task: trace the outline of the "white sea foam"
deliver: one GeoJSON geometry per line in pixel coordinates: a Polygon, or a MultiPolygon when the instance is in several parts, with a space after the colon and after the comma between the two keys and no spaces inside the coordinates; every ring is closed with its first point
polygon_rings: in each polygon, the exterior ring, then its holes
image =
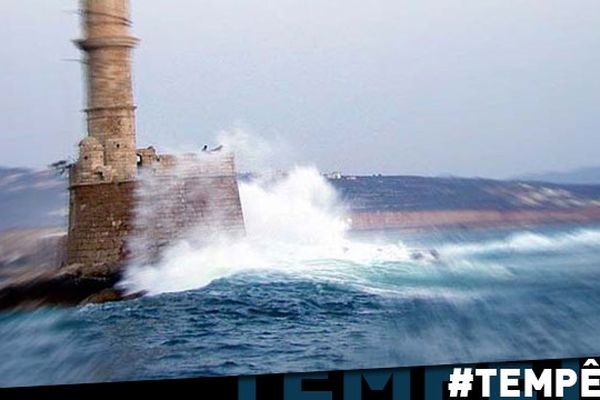
{"type": "Polygon", "coordinates": [[[502,240],[493,240],[485,242],[463,243],[443,246],[439,250],[442,256],[448,256],[459,257],[482,254],[506,252],[519,253],[552,252],[563,251],[567,249],[573,249],[583,246],[590,246],[597,247],[600,251],[600,231],[592,229],[577,229],[570,232],[563,232],[556,234],[543,234],[531,232],[521,232],[513,234],[502,240]]]}
{"type": "MultiPolygon", "coordinates": [[[[346,280],[362,267],[369,268],[379,263],[409,261],[409,251],[403,244],[367,243],[348,239],[349,220],[345,208],[334,189],[319,173],[315,167],[296,167],[284,177],[253,180],[240,184],[240,194],[246,227],[246,237],[237,240],[226,237],[217,238],[209,245],[195,247],[193,238],[181,240],[165,251],[162,263],[154,265],[133,265],[129,267],[123,284],[131,291],[144,290],[151,294],[196,289],[207,285],[214,280],[245,271],[270,271],[324,277],[331,280],[346,280]]],[[[354,279],[358,281],[359,277],[354,274],[354,279]]]]}

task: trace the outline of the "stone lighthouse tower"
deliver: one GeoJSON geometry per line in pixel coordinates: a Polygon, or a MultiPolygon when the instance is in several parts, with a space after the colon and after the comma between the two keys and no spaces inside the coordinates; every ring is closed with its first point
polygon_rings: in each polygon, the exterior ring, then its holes
{"type": "Polygon", "coordinates": [[[133,100],[131,54],[138,41],[130,35],[130,19],[129,0],[81,0],[81,8],[84,38],[76,41],[76,45],[84,52],[86,69],[87,95],[87,106],[85,110],[87,122],[87,137],[79,143],[79,160],[71,170],[70,181],[70,201],[69,232],[67,244],[67,263],[83,263],[116,262],[124,258],[123,242],[130,229],[129,224],[134,193],[137,168],[135,121],[135,106],[133,100]]]}
{"type": "Polygon", "coordinates": [[[76,42],[85,53],[87,68],[87,126],[89,136],[96,139],[104,150],[104,163],[107,168],[112,169],[114,180],[122,182],[134,179],[136,174],[135,107],[133,97],[131,63],[131,52],[138,40],[130,36],[129,0],[82,0],[82,6],[85,38],[76,42]]]}

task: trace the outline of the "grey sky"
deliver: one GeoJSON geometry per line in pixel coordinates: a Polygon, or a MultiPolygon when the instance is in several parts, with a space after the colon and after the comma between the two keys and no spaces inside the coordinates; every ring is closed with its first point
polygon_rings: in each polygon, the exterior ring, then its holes
{"type": "MultiPolygon", "coordinates": [[[[294,162],[314,162],[323,171],[336,170],[352,173],[417,174],[447,174],[501,177],[537,170],[562,170],[599,163],[600,133],[600,0],[474,0],[470,1],[370,0],[133,0],[134,34],[143,40],[135,55],[135,77],[139,145],[153,144],[162,149],[204,144],[220,130],[241,126],[266,140],[286,143],[287,151],[273,159],[278,168],[294,162]]],[[[80,35],[75,0],[2,0],[0,7],[0,103],[1,165],[40,167],[75,153],[75,144],[84,134],[81,65],[70,60],[80,56],[70,41],[80,35]]]]}

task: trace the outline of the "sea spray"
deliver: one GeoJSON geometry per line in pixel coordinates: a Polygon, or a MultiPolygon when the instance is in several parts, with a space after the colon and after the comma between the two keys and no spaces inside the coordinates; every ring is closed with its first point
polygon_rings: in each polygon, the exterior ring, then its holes
{"type": "Polygon", "coordinates": [[[258,179],[240,183],[240,194],[246,227],[246,236],[242,238],[233,238],[223,235],[211,239],[210,243],[204,244],[192,236],[181,239],[164,250],[161,261],[153,264],[142,263],[129,265],[123,284],[130,291],[145,291],[151,294],[182,291],[204,287],[216,279],[227,277],[237,273],[253,271],[271,271],[292,274],[299,274],[333,280],[344,280],[358,268],[380,262],[409,261],[409,251],[401,244],[380,244],[359,242],[348,238],[348,231],[351,223],[345,206],[332,186],[319,173],[315,167],[296,167],[283,176],[258,179]]]}
{"type": "Polygon", "coordinates": [[[389,295],[450,296],[450,292],[422,286],[421,282],[434,281],[441,279],[458,280],[466,284],[474,280],[494,278],[503,281],[515,279],[515,266],[502,260],[508,256],[521,254],[531,256],[542,253],[600,249],[600,230],[581,228],[555,234],[523,231],[510,233],[487,241],[483,240],[436,243],[428,243],[424,251],[434,248],[439,256],[433,260],[415,256],[424,247],[416,242],[416,248],[407,247],[401,240],[379,239],[372,235],[359,241],[350,234],[351,220],[347,209],[332,186],[314,167],[297,167],[282,176],[265,175],[261,178],[240,182],[240,193],[247,234],[242,238],[232,238],[225,235],[214,236],[208,244],[191,234],[165,248],[161,260],[154,263],[135,263],[129,266],[122,284],[130,291],[145,291],[150,294],[184,291],[205,287],[215,280],[243,273],[265,276],[271,273],[284,274],[292,278],[334,282],[373,293],[385,293],[389,295]]]}

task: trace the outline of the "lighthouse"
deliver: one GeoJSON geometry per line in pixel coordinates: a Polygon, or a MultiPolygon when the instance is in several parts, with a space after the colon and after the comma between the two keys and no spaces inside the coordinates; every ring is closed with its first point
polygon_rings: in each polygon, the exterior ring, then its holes
{"type": "Polygon", "coordinates": [[[137,252],[137,258],[159,257],[163,247],[193,232],[195,241],[219,235],[243,235],[245,231],[233,154],[226,151],[214,153],[188,154],[181,156],[158,154],[153,146],[138,148],[136,141],[136,123],[132,76],[132,53],[139,40],[131,35],[131,14],[128,0],[81,0],[83,38],[74,42],[84,54],[86,83],[86,112],[87,132],[79,144],[79,158],[70,169],[69,188],[69,224],[65,264],[98,265],[122,265],[137,252]]]}
{"type": "Polygon", "coordinates": [[[131,24],[128,0],[83,0],[82,5],[84,39],[75,42],[85,55],[87,94],[87,106],[86,111],[88,136],[95,139],[90,141],[94,146],[103,148],[105,165],[113,181],[124,182],[135,179],[137,167],[136,146],[135,108],[133,92],[131,59],[132,51],[139,41],[129,33],[131,24]]]}

